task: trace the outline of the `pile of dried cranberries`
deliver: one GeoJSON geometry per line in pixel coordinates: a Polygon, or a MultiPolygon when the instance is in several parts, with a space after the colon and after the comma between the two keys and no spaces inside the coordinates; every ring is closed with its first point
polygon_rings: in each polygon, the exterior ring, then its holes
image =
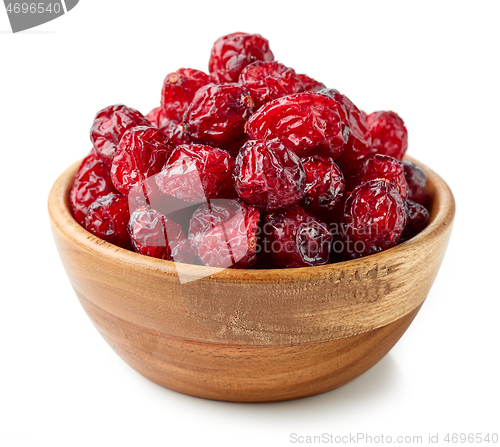
{"type": "Polygon", "coordinates": [[[235,33],[219,38],[213,46],[209,62],[209,75],[196,69],[182,68],[166,76],[161,93],[161,105],[145,116],[136,110],[122,105],[109,106],[98,113],[91,128],[92,150],[79,167],[70,195],[70,203],[75,220],[93,234],[115,245],[157,258],[217,267],[256,268],[288,268],[320,265],[369,255],[391,247],[414,236],[428,224],[429,213],[425,207],[427,197],[425,173],[414,164],[401,160],[407,149],[407,130],[402,119],[392,111],[380,111],[367,115],[339,92],[276,61],[267,40],[259,35],[235,33]]]}

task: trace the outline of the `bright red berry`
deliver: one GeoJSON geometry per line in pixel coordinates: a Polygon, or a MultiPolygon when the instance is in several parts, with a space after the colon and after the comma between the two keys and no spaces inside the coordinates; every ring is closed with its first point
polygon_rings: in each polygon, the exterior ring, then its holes
{"type": "Polygon", "coordinates": [[[304,74],[297,74],[304,87],[305,91],[315,92],[319,92],[321,90],[326,88],[326,86],[322,83],[304,74]]]}
{"type": "Polygon", "coordinates": [[[404,172],[405,176],[408,186],[408,199],[421,204],[425,204],[427,200],[427,177],[424,171],[419,167],[413,163],[408,161],[402,161],[404,168],[404,172]]]}
{"type": "Polygon", "coordinates": [[[400,160],[402,159],[407,150],[408,144],[408,133],[403,121],[395,112],[389,111],[378,111],[367,116],[367,120],[369,127],[372,141],[372,145],[376,152],[382,154],[389,155],[400,160]]]}

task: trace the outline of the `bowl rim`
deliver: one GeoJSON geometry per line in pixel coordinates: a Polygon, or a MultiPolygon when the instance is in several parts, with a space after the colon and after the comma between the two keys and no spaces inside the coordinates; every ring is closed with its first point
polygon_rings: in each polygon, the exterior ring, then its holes
{"type": "Polygon", "coordinates": [[[69,201],[69,194],[75,174],[83,159],[73,164],[60,175],[51,188],[48,199],[49,216],[53,226],[78,244],[95,253],[132,266],[174,276],[183,275],[187,277],[192,276],[200,280],[210,280],[216,277],[218,281],[236,282],[241,281],[269,282],[277,279],[287,281],[310,281],[312,277],[343,271],[346,267],[360,269],[369,264],[382,262],[389,257],[393,259],[410,249],[417,249],[440,237],[453,223],[455,212],[455,200],[449,187],[441,177],[425,165],[410,156],[405,156],[404,160],[414,163],[426,172],[429,195],[432,199],[429,224],[426,228],[409,240],[384,251],[364,257],[320,266],[282,269],[236,269],[211,267],[181,263],[159,259],[143,255],[111,244],[93,235],[75,221],[70,210],[69,201]]]}

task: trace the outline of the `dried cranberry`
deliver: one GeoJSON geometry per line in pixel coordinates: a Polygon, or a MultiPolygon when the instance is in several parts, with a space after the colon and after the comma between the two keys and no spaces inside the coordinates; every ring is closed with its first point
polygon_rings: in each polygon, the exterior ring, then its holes
{"type": "Polygon", "coordinates": [[[301,204],[305,209],[324,220],[329,220],[328,217],[338,206],[341,202],[345,188],[344,178],[342,172],[332,158],[320,155],[314,155],[303,158],[302,161],[306,175],[305,184],[305,194],[301,204]]]}
{"type": "Polygon", "coordinates": [[[304,156],[312,152],[321,152],[335,159],[343,153],[348,139],[349,129],[341,117],[340,105],[337,101],[325,95],[317,93],[303,92],[276,99],[263,106],[254,114],[250,118],[247,123],[247,132],[250,139],[257,140],[266,140],[278,138],[289,148],[293,150],[298,156],[304,156]]]}
{"type": "Polygon", "coordinates": [[[177,146],[173,151],[167,162],[159,174],[155,178],[159,189],[163,194],[170,195],[182,200],[190,202],[198,202],[217,197],[233,185],[232,173],[234,166],[234,160],[228,153],[220,149],[203,145],[195,144],[177,146]]]}
{"type": "Polygon", "coordinates": [[[226,268],[224,267],[245,268],[252,266],[257,260],[256,250],[257,246],[257,232],[259,227],[260,213],[255,207],[251,206],[240,200],[228,200],[216,199],[200,206],[194,213],[191,219],[189,230],[189,242],[203,264],[208,266],[226,268]]]}
{"type": "Polygon", "coordinates": [[[361,183],[371,180],[376,179],[386,180],[395,185],[404,202],[408,197],[408,186],[405,177],[403,164],[398,160],[390,156],[380,154],[376,154],[362,161],[358,175],[358,182],[361,183]]]}
{"type": "Polygon", "coordinates": [[[166,217],[156,210],[148,207],[140,207],[132,213],[129,223],[128,228],[133,247],[136,252],[144,255],[166,260],[179,262],[190,263],[194,262],[194,253],[191,249],[188,243],[181,226],[166,217]]]}
{"type": "Polygon", "coordinates": [[[285,268],[291,268],[322,265],[329,262],[332,240],[332,236],[326,224],[299,206],[296,205],[288,209],[272,213],[266,216],[263,231],[264,236],[262,244],[262,251],[267,254],[278,267],[285,268]]]}
{"type": "Polygon", "coordinates": [[[427,200],[427,177],[424,171],[419,167],[413,163],[408,161],[402,161],[404,168],[404,172],[405,176],[408,186],[408,199],[421,204],[425,204],[427,200]]]}
{"type": "Polygon", "coordinates": [[[121,140],[111,167],[111,177],[114,185],[122,194],[126,194],[136,185],[143,183],[145,179],[156,174],[160,171],[172,149],[163,133],[159,130],[155,128],[142,126],[131,129],[126,132],[121,140]]]}
{"type": "Polygon", "coordinates": [[[161,96],[161,105],[165,117],[170,120],[182,121],[183,115],[188,106],[192,101],[197,90],[201,87],[211,82],[210,77],[203,72],[195,69],[181,68],[180,69],[167,75],[164,81],[161,96]]]}
{"type": "Polygon", "coordinates": [[[318,92],[321,90],[326,88],[326,86],[322,83],[304,74],[297,74],[304,87],[305,91],[314,92],[318,92]]]}
{"type": "Polygon", "coordinates": [[[159,129],[168,124],[170,121],[165,115],[161,106],[160,106],[153,109],[146,115],[146,119],[148,120],[152,127],[155,127],[159,129]]]}
{"type": "Polygon", "coordinates": [[[173,147],[183,144],[190,144],[191,140],[185,131],[183,124],[179,122],[174,121],[170,121],[160,129],[165,135],[173,147]]]}
{"type": "Polygon", "coordinates": [[[218,83],[231,82],[237,82],[241,71],[248,65],[256,61],[274,61],[274,56],[269,47],[269,42],[260,35],[237,32],[221,37],[215,42],[211,52],[209,63],[209,71],[213,80],[218,83]]]}
{"type": "Polygon", "coordinates": [[[403,242],[413,237],[422,231],[428,224],[430,217],[429,211],[422,205],[411,200],[407,200],[405,203],[406,219],[406,225],[400,239],[399,238],[399,243],[403,242]]]}
{"type": "Polygon", "coordinates": [[[293,69],[275,61],[267,62],[257,61],[245,67],[239,77],[239,82],[245,86],[252,96],[258,106],[283,96],[304,91],[302,83],[293,69]]]}
{"type": "Polygon", "coordinates": [[[372,140],[372,145],[376,152],[394,157],[401,160],[406,152],[408,145],[408,133],[403,121],[395,112],[389,111],[378,111],[367,116],[367,120],[369,127],[372,140]]]}
{"type": "Polygon", "coordinates": [[[249,140],[242,148],[236,160],[234,173],[235,181],[235,188],[239,196],[248,203],[263,211],[269,211],[297,204],[302,198],[304,194],[304,188],[305,172],[299,157],[277,140],[258,141],[249,140]]]}
{"type": "Polygon", "coordinates": [[[131,249],[131,242],[127,231],[127,227],[130,217],[127,197],[120,194],[112,193],[99,198],[91,204],[87,212],[85,220],[85,228],[94,235],[110,243],[127,249],[131,249]]]}
{"type": "Polygon", "coordinates": [[[105,158],[112,159],[115,155],[119,143],[124,133],[129,129],[138,126],[150,126],[149,121],[138,111],[123,105],[113,105],[102,109],[95,117],[91,130],[90,137],[96,151],[105,158]]]}
{"type": "Polygon", "coordinates": [[[82,162],[76,175],[70,194],[70,208],[75,219],[79,224],[83,226],[88,208],[94,201],[100,197],[116,191],[111,179],[109,167],[102,157],[98,154],[91,152],[82,162]]]}
{"type": "Polygon", "coordinates": [[[197,143],[213,145],[218,147],[229,144],[243,138],[245,122],[255,109],[255,103],[250,94],[243,86],[233,83],[227,84],[209,84],[199,89],[184,116],[184,126],[191,140],[197,143]]]}
{"type": "Polygon", "coordinates": [[[356,258],[376,253],[396,245],[405,225],[406,220],[404,203],[394,184],[380,180],[371,180],[357,186],[346,200],[344,209],[343,234],[344,252],[347,258],[356,258]]]}

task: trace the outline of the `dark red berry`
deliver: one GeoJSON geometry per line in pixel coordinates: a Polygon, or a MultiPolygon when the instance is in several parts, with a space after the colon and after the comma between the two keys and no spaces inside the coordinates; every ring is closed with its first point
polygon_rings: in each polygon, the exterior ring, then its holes
{"type": "Polygon", "coordinates": [[[213,80],[218,83],[231,82],[237,82],[241,71],[248,65],[256,61],[274,61],[274,56],[269,47],[269,42],[260,35],[237,32],[221,37],[215,42],[211,52],[209,63],[209,71],[213,80]]]}
{"type": "Polygon", "coordinates": [[[293,69],[275,61],[267,62],[257,61],[245,67],[239,77],[239,82],[245,86],[252,96],[258,106],[283,96],[301,92],[305,90],[299,78],[293,69]]]}
{"type": "Polygon", "coordinates": [[[191,219],[189,230],[189,242],[202,263],[208,266],[224,268],[230,267],[239,268],[247,268],[255,264],[257,257],[256,253],[257,245],[257,234],[259,226],[260,214],[256,208],[240,200],[228,200],[216,199],[200,206],[194,213],[191,219]]]}
{"type": "Polygon", "coordinates": [[[226,152],[220,149],[204,145],[194,144],[192,145],[180,145],[175,148],[160,173],[156,175],[155,179],[159,189],[163,194],[170,195],[182,200],[190,202],[200,202],[209,199],[219,197],[221,193],[232,187],[233,183],[232,173],[234,166],[234,159],[226,152]]]}
{"type": "Polygon", "coordinates": [[[166,217],[156,210],[148,207],[140,207],[132,213],[129,223],[128,228],[133,247],[136,252],[144,255],[166,260],[187,263],[192,263],[195,256],[188,243],[181,226],[166,217]]]}
{"type": "Polygon", "coordinates": [[[255,103],[250,94],[243,86],[233,83],[229,84],[209,84],[199,89],[184,116],[184,126],[191,140],[197,143],[213,145],[219,147],[243,139],[245,122],[255,109],[255,103]]]}
{"type": "Polygon", "coordinates": [[[277,267],[286,268],[291,268],[322,265],[329,262],[332,240],[332,236],[326,224],[299,206],[296,205],[288,209],[272,213],[266,216],[263,231],[262,251],[269,256],[277,267]]]}
{"type": "Polygon", "coordinates": [[[304,92],[276,99],[266,104],[250,117],[247,124],[247,133],[250,139],[259,140],[280,139],[286,147],[293,150],[298,156],[304,156],[314,152],[321,152],[335,159],[341,155],[345,148],[348,139],[349,129],[341,117],[340,105],[337,101],[325,95],[317,93],[304,92]]]}
{"type": "Polygon", "coordinates": [[[305,91],[314,92],[318,92],[321,90],[326,88],[326,86],[322,83],[304,74],[297,74],[304,87],[305,91]]]}
{"type": "Polygon", "coordinates": [[[404,172],[405,176],[408,186],[408,199],[421,204],[425,204],[427,200],[427,177],[424,171],[419,167],[413,163],[408,161],[402,161],[404,168],[404,172]]]}
{"type": "Polygon", "coordinates": [[[411,200],[407,200],[405,203],[406,219],[406,225],[399,241],[400,243],[412,238],[423,230],[428,224],[430,217],[429,211],[422,205],[411,200]]]}
{"type": "Polygon", "coordinates": [[[376,152],[382,154],[389,155],[400,160],[402,159],[407,150],[408,144],[408,133],[403,121],[395,112],[389,111],[378,111],[367,116],[367,120],[369,127],[372,141],[372,145],[376,152]]]}
{"type": "Polygon", "coordinates": [[[396,244],[405,226],[406,218],[404,203],[394,184],[380,180],[371,180],[357,186],[346,200],[344,209],[343,234],[344,252],[347,258],[353,259],[373,254],[389,248],[396,244]]]}
{"type": "Polygon", "coordinates": [[[150,126],[149,121],[138,111],[123,105],[113,105],[102,109],[95,117],[91,130],[90,137],[96,151],[105,158],[112,159],[114,158],[118,145],[124,133],[129,129],[138,126],[150,126]]]}
{"type": "Polygon", "coordinates": [[[112,182],[110,174],[110,168],[101,156],[92,151],[82,162],[76,175],[70,194],[70,208],[75,219],[79,224],[83,226],[88,208],[94,201],[100,197],[116,191],[112,182]]]}
{"type": "Polygon", "coordinates": [[[398,160],[390,156],[380,154],[376,154],[362,161],[358,174],[358,183],[363,183],[370,180],[379,179],[387,181],[395,185],[404,202],[408,197],[408,186],[405,177],[403,164],[398,160]]]}
{"type": "Polygon", "coordinates": [[[234,173],[235,181],[235,188],[239,196],[248,203],[263,211],[270,211],[289,206],[299,203],[304,194],[304,188],[305,172],[299,157],[277,140],[258,141],[249,140],[242,148],[236,160],[234,173]]]}
{"type": "Polygon", "coordinates": [[[99,198],[91,204],[87,212],[85,220],[85,228],[94,235],[110,243],[127,249],[131,249],[131,242],[127,231],[127,227],[130,217],[127,197],[120,194],[112,193],[99,198]]]}
{"type": "Polygon", "coordinates": [[[197,90],[203,86],[211,82],[210,77],[203,72],[195,69],[181,68],[180,69],[167,75],[164,81],[161,96],[161,106],[165,117],[170,120],[181,122],[185,111],[193,99],[197,90]]]}
{"type": "Polygon", "coordinates": [[[161,126],[161,130],[165,135],[173,147],[183,144],[190,144],[191,140],[185,131],[182,123],[174,121],[170,121],[162,127],[161,126]]]}
{"type": "Polygon", "coordinates": [[[306,176],[305,185],[305,194],[300,204],[307,210],[313,214],[326,221],[342,201],[345,188],[345,184],[342,172],[332,158],[320,155],[314,155],[303,158],[302,161],[306,176]]]}
{"type": "Polygon", "coordinates": [[[123,194],[127,194],[135,185],[139,185],[144,182],[147,178],[156,174],[161,170],[172,150],[165,136],[159,129],[144,126],[134,128],[127,131],[124,135],[119,145],[111,167],[111,176],[114,186],[123,194]]]}

